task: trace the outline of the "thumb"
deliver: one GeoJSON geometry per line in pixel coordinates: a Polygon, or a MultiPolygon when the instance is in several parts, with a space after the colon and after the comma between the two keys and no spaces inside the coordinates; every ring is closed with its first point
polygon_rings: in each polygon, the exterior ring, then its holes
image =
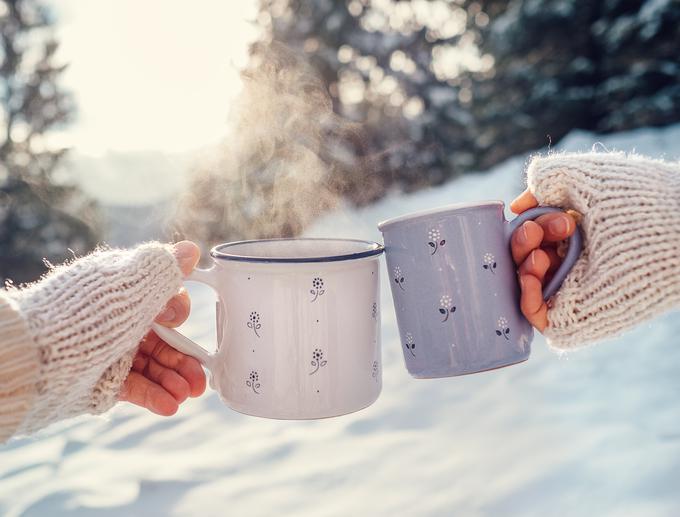
{"type": "Polygon", "coordinates": [[[199,260],[200,256],[200,249],[197,244],[190,241],[182,241],[174,244],[174,253],[179,266],[184,276],[188,275],[192,272],[199,260]]]}

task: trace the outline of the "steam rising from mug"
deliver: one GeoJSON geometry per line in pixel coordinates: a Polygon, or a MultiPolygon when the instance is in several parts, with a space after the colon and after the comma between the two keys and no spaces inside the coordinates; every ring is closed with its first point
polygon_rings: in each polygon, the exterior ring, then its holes
{"type": "Polygon", "coordinates": [[[260,238],[297,235],[321,213],[339,206],[342,198],[346,196],[359,204],[374,199],[385,189],[380,174],[374,174],[378,159],[367,151],[366,136],[358,124],[348,121],[334,113],[332,100],[325,82],[304,58],[278,43],[257,43],[250,48],[250,64],[242,73],[244,87],[233,109],[230,134],[221,145],[215,158],[206,160],[196,168],[186,193],[178,206],[177,225],[180,235],[206,243],[243,238],[260,238]]]}

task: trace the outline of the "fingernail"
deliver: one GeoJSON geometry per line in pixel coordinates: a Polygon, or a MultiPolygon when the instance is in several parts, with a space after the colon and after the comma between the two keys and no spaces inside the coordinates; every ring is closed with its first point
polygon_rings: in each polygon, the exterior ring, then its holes
{"type": "Polygon", "coordinates": [[[521,275],[519,278],[519,282],[522,290],[524,290],[525,284],[524,278],[521,275]]]}
{"type": "Polygon", "coordinates": [[[527,242],[529,238],[528,235],[526,227],[526,223],[521,224],[521,230],[518,234],[518,235],[517,239],[519,244],[523,244],[527,242]]]}
{"type": "Polygon", "coordinates": [[[566,216],[562,215],[562,216],[552,219],[549,224],[549,228],[553,233],[558,234],[564,234],[568,232],[569,228],[569,221],[566,216]]]}
{"type": "Polygon", "coordinates": [[[174,308],[172,307],[167,307],[162,311],[156,319],[161,322],[169,322],[174,320],[176,316],[176,312],[174,308]]]}

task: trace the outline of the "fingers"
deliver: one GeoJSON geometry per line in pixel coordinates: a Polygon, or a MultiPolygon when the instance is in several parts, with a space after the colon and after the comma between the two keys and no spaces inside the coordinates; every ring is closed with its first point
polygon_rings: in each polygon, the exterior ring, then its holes
{"type": "MultiPolygon", "coordinates": [[[[176,327],[182,324],[188,317],[190,310],[190,300],[186,291],[183,289],[169,301],[163,311],[157,316],[156,321],[161,324],[168,327],[176,327]]],[[[198,262],[200,255],[200,249],[196,244],[190,241],[182,241],[174,245],[176,258],[179,266],[182,272],[185,276],[190,274],[198,262]]]]}
{"type": "Polygon", "coordinates": [[[547,314],[548,308],[543,298],[541,281],[537,278],[530,274],[520,275],[521,295],[521,302],[520,304],[522,312],[529,322],[541,332],[547,327],[548,323],[547,314]]]}
{"type": "Polygon", "coordinates": [[[188,318],[191,307],[191,302],[188,294],[185,289],[181,289],[179,293],[171,298],[163,310],[156,318],[157,322],[164,326],[173,328],[181,325],[188,318]]]}
{"type": "Polygon", "coordinates": [[[511,247],[513,258],[516,264],[519,265],[525,260],[531,251],[539,247],[543,239],[544,231],[540,225],[533,221],[527,221],[514,231],[511,240],[511,247]]]}
{"type": "Polygon", "coordinates": [[[538,202],[532,193],[527,189],[510,203],[510,207],[513,213],[519,214],[531,208],[538,206],[538,202]]]}
{"type": "Polygon", "coordinates": [[[206,390],[206,377],[203,369],[197,360],[176,350],[158,337],[155,333],[150,332],[140,345],[139,353],[153,358],[157,363],[166,368],[172,369],[184,378],[189,385],[189,395],[192,397],[198,397],[206,390]]]}
{"type": "Polygon", "coordinates": [[[132,369],[152,381],[159,385],[172,395],[179,404],[183,402],[190,396],[190,388],[189,384],[180,374],[173,370],[160,365],[154,358],[138,353],[133,362],[132,369]]]}
{"type": "Polygon", "coordinates": [[[544,234],[543,238],[544,242],[558,242],[566,239],[572,235],[576,228],[576,222],[572,216],[563,212],[558,213],[551,213],[540,216],[534,221],[539,224],[543,230],[544,234]]]}
{"type": "MultiPolygon", "coordinates": [[[[517,228],[513,234],[511,241],[512,254],[516,264],[519,265],[526,259],[533,250],[539,248],[543,244],[552,244],[563,241],[572,235],[576,228],[576,222],[571,215],[564,213],[551,213],[539,217],[534,221],[527,221],[517,228]]],[[[551,264],[551,269],[557,264],[561,262],[554,249],[550,252],[551,264]],[[558,259],[554,260],[553,255],[558,259]]]]}
{"type": "Polygon", "coordinates": [[[176,413],[179,405],[176,399],[168,392],[164,388],[148,379],[141,374],[135,371],[131,371],[124,383],[120,396],[120,400],[127,401],[136,405],[146,408],[155,413],[164,416],[170,416],[176,413]]]}
{"type": "MultiPolygon", "coordinates": [[[[560,265],[562,260],[554,246],[568,238],[573,234],[576,228],[576,221],[572,216],[566,213],[551,213],[539,217],[534,221],[528,221],[522,224],[513,234],[511,241],[511,248],[514,261],[519,267],[521,290],[521,310],[529,322],[541,332],[548,326],[548,307],[543,299],[542,288],[543,282],[551,277],[560,265]]],[[[527,189],[510,204],[511,210],[516,213],[521,213],[538,205],[536,198],[527,189]]]]}
{"type": "Polygon", "coordinates": [[[524,261],[519,268],[520,275],[531,275],[535,277],[540,281],[543,282],[551,264],[548,254],[543,249],[534,249],[524,261]]]}
{"type": "Polygon", "coordinates": [[[182,272],[185,276],[189,275],[194,269],[200,258],[200,248],[194,243],[190,241],[181,241],[174,245],[176,258],[179,266],[182,272]]]}

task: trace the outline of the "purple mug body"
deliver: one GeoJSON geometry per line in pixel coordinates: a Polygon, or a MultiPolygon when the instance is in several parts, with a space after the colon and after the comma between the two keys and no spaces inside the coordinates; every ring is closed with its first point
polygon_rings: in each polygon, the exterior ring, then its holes
{"type": "MultiPolygon", "coordinates": [[[[504,204],[498,201],[456,205],[400,217],[382,223],[378,226],[384,236],[388,272],[406,366],[412,376],[418,378],[432,378],[462,375],[508,366],[529,359],[533,328],[521,313],[519,306],[520,292],[509,243],[512,231],[524,221],[557,209],[544,207],[529,210],[509,223],[504,216],[504,204]]],[[[580,234],[578,230],[570,240],[568,255],[552,281],[543,292],[546,299],[556,291],[578,256],[581,246],[580,234]]]]}

